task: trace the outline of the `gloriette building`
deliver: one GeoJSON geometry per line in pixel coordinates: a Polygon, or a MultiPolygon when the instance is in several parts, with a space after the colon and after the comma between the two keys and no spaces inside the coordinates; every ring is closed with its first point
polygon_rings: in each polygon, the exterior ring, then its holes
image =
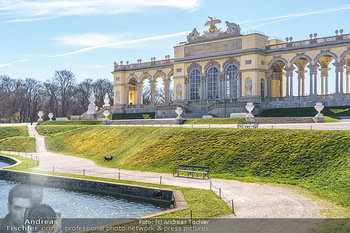
{"type": "Polygon", "coordinates": [[[150,62],[142,62],[141,58],[134,65],[127,62],[114,63],[113,79],[114,83],[114,106],[109,110],[113,113],[155,113],[156,118],[172,117],[176,116],[174,109],[179,106],[183,108],[187,117],[199,117],[210,114],[219,117],[227,117],[234,112],[246,112],[244,108],[247,102],[254,102],[256,112],[272,108],[303,107],[314,106],[316,102],[321,102],[326,106],[343,106],[350,105],[350,85],[349,81],[350,69],[350,34],[343,34],[343,30],[336,30],[334,35],[322,38],[318,38],[316,33],[310,35],[308,39],[300,41],[295,41],[290,37],[285,40],[270,38],[262,33],[256,32],[242,34],[239,25],[226,21],[225,31],[215,25],[222,22],[218,19],[209,17],[205,25],[210,27],[201,34],[195,29],[187,36],[187,40],[174,47],[174,59],[167,55],[163,61],[152,57],[150,62]]]}

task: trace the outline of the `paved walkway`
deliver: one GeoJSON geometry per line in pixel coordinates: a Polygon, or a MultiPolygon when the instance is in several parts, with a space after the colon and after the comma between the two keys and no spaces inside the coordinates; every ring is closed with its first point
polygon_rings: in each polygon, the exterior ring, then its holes
{"type": "MultiPolygon", "coordinates": [[[[323,208],[316,203],[295,192],[290,189],[278,185],[253,183],[246,183],[232,180],[214,179],[208,180],[187,178],[183,177],[174,177],[170,174],[134,171],[100,167],[90,160],[77,157],[52,153],[47,150],[45,144],[45,137],[39,135],[34,126],[28,125],[29,135],[36,138],[37,146],[37,153],[28,154],[39,159],[40,165],[34,169],[40,170],[60,172],[64,173],[84,175],[137,181],[151,183],[160,183],[164,184],[205,189],[210,189],[210,180],[214,186],[213,190],[218,194],[220,190],[215,188],[221,188],[221,192],[226,200],[234,200],[236,216],[232,215],[226,217],[241,218],[322,218],[318,211],[323,208]]],[[[26,155],[22,152],[21,155],[26,155]]]]}

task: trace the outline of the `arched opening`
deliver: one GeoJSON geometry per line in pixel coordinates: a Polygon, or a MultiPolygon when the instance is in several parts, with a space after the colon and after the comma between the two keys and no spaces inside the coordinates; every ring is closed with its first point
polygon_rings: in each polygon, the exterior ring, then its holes
{"type": "Polygon", "coordinates": [[[295,96],[305,96],[309,95],[310,91],[310,76],[308,72],[309,71],[308,64],[309,66],[309,62],[307,59],[303,58],[297,58],[292,65],[294,67],[293,74],[293,88],[294,86],[292,95],[295,96]]]}
{"type": "Polygon", "coordinates": [[[286,67],[285,63],[279,60],[275,61],[274,61],[271,66],[271,91],[271,97],[284,97],[286,94],[286,77],[284,69],[286,67]]]}
{"type": "Polygon", "coordinates": [[[155,95],[155,103],[158,104],[164,104],[165,102],[165,94],[164,83],[164,79],[162,77],[158,77],[159,78],[156,78],[155,95]]]}
{"type": "Polygon", "coordinates": [[[314,94],[317,95],[327,95],[340,92],[340,90],[343,90],[343,87],[340,87],[340,82],[336,80],[335,73],[335,69],[334,65],[330,65],[335,62],[335,59],[330,55],[322,55],[317,59],[316,63],[318,67],[317,71],[316,86],[314,83],[314,94]]]}
{"type": "Polygon", "coordinates": [[[149,105],[151,102],[151,93],[150,80],[148,76],[144,77],[146,78],[143,78],[142,83],[142,104],[147,105],[149,105]]]}
{"type": "Polygon", "coordinates": [[[137,104],[137,79],[135,77],[131,77],[127,85],[128,90],[127,93],[127,104],[129,105],[133,105],[137,104]]]}

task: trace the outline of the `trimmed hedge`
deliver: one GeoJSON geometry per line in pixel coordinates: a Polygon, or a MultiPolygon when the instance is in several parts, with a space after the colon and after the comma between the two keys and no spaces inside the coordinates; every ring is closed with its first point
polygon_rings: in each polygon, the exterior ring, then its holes
{"type": "Polygon", "coordinates": [[[117,114],[112,114],[112,120],[116,120],[131,119],[144,119],[144,115],[150,115],[148,116],[152,119],[155,119],[155,112],[149,112],[145,113],[133,113],[117,114]]]}
{"type": "Polygon", "coordinates": [[[46,121],[40,124],[41,125],[102,125],[102,120],[71,120],[67,121],[46,121]]]}

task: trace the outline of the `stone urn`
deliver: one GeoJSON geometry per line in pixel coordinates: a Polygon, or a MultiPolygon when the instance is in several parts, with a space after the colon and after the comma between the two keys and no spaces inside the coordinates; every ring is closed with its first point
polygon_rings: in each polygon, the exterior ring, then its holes
{"type": "Polygon", "coordinates": [[[321,112],[324,108],[323,104],[321,103],[316,103],[316,105],[314,107],[318,112],[315,117],[323,117],[321,118],[325,117],[321,114],[321,112]]]}
{"type": "Polygon", "coordinates": [[[53,113],[49,113],[48,115],[49,119],[49,121],[52,121],[53,115],[54,117],[53,113]]]}
{"type": "Polygon", "coordinates": [[[107,110],[106,109],[103,113],[103,114],[105,117],[106,118],[102,120],[107,121],[109,120],[108,117],[110,114],[111,113],[107,110]]]}
{"type": "Polygon", "coordinates": [[[181,107],[177,107],[175,111],[178,115],[176,118],[177,119],[183,119],[181,116],[182,112],[183,114],[183,109],[181,107]]]}
{"type": "Polygon", "coordinates": [[[247,102],[247,103],[245,107],[248,112],[248,115],[247,113],[246,118],[249,117],[254,117],[254,116],[251,112],[253,111],[254,107],[253,102],[247,102]]]}
{"type": "Polygon", "coordinates": [[[39,111],[38,114],[39,118],[37,122],[39,123],[43,122],[42,116],[44,115],[42,111],[39,111]]]}

